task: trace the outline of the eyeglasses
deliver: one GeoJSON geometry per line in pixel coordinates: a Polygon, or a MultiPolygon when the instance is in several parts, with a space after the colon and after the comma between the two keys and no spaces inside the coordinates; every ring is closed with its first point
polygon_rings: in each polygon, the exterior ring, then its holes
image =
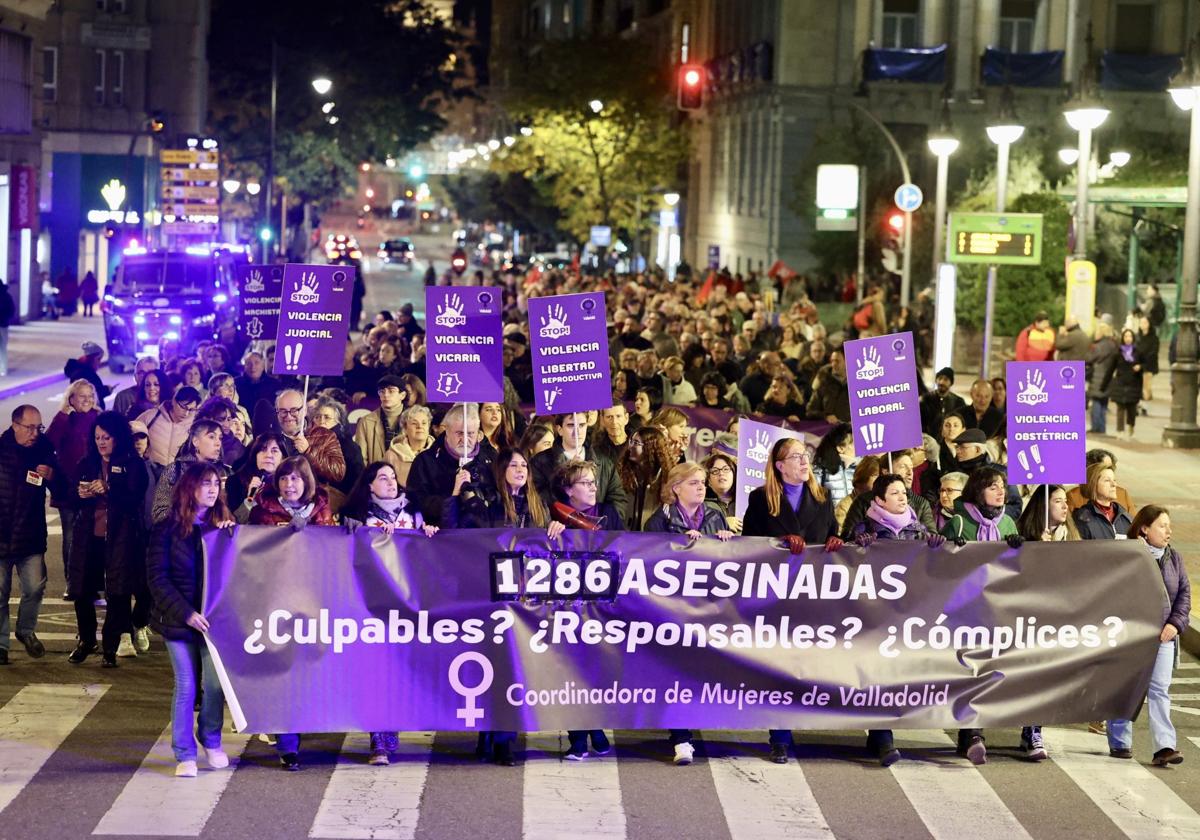
{"type": "Polygon", "coordinates": [[[581,486],[587,488],[593,488],[597,487],[597,482],[593,479],[584,479],[573,482],[573,486],[581,486]]]}
{"type": "Polygon", "coordinates": [[[187,405],[180,404],[179,407],[181,410],[188,414],[192,414],[198,411],[199,406],[195,404],[187,405]]]}
{"type": "Polygon", "coordinates": [[[645,445],[643,440],[635,438],[631,440],[629,446],[636,448],[644,448],[645,445]]]}
{"type": "Polygon", "coordinates": [[[36,430],[39,433],[44,433],[45,429],[44,425],[38,424],[26,424],[13,422],[13,425],[30,431],[36,430]]]}
{"type": "Polygon", "coordinates": [[[733,475],[733,470],[729,467],[726,466],[722,467],[711,468],[708,472],[710,476],[733,475]]]}
{"type": "Polygon", "coordinates": [[[780,460],[794,462],[800,464],[805,464],[810,463],[810,459],[807,454],[797,453],[793,453],[780,460]]]}
{"type": "Polygon", "coordinates": [[[285,416],[298,417],[302,409],[300,408],[280,408],[275,411],[279,416],[285,416]]]}

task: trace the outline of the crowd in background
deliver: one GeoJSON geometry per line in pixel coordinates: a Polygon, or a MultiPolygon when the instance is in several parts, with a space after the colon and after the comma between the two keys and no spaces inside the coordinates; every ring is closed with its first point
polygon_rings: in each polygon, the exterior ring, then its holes
{"type": "MultiPolygon", "coordinates": [[[[196,775],[193,701],[199,693],[199,737],[212,766],[220,766],[221,692],[204,644],[198,580],[201,528],[251,525],[419,530],[434,540],[440,528],[536,527],[556,536],[568,528],[660,531],[726,540],[737,534],[785,539],[796,553],[809,543],[834,551],[850,540],[864,546],[881,539],[924,540],[937,549],[947,542],[1138,538],[1161,566],[1170,601],[1150,692],[1155,765],[1179,762],[1166,695],[1178,634],[1187,625],[1190,591],[1179,555],[1169,544],[1169,513],[1157,506],[1136,507],[1116,481],[1116,458],[1100,448],[1089,451],[1086,485],[1028,489],[1009,482],[1005,446],[1005,379],[972,381],[967,401],[954,392],[955,370],[937,370],[932,389],[919,381],[923,444],[882,456],[858,456],[851,427],[844,341],[912,329],[922,362],[931,355],[932,305],[926,292],[910,307],[887,306],[885,287],[871,287],[840,323],[825,322],[803,279],[712,272],[702,281],[535,270],[525,275],[475,275],[466,282],[498,287],[505,314],[503,399],[487,404],[429,405],[426,397],[424,331],[409,302],[352,332],[340,376],[305,382],[273,373],[274,345],[245,343],[230,329],[184,356],[138,359],[133,385],[112,395],[101,379],[103,349],[89,342],[65,368],[72,381],[45,429],[38,408],[21,406],[0,441],[0,664],[8,663],[10,578],[16,570],[23,590],[14,635],[32,657],[45,654],[34,628],[45,580],[46,498],[61,518],[66,597],[74,606],[79,637],[68,661],[80,666],[98,652],[104,668],[150,651],[151,629],[164,638],[176,672],[174,745],[180,776],[196,775]],[[613,402],[594,411],[535,417],[527,306],[529,297],[604,290],[610,321],[613,402]],[[743,518],[734,509],[737,423],[745,414],[820,429],[819,437],[782,439],[773,447],[765,485],[752,492],[743,518]],[[689,460],[689,406],[728,411],[728,422],[709,453],[689,460]],[[98,604],[107,608],[97,644],[98,604]]],[[[1121,340],[1103,318],[1090,337],[1071,321],[1056,331],[1040,312],[1018,340],[1018,359],[1081,359],[1088,363],[1093,433],[1104,433],[1108,400],[1116,404],[1118,430],[1132,429],[1158,359],[1154,297],[1121,340]]],[[[581,760],[610,748],[601,729],[569,732],[568,760],[581,760]]],[[[511,766],[514,733],[494,732],[480,737],[479,756],[511,766]]],[[[1132,744],[1128,721],[1092,724],[1108,734],[1112,756],[1128,759],[1132,744]]],[[[987,760],[983,731],[962,730],[959,751],[976,764],[987,760]]],[[[396,732],[371,733],[371,764],[386,764],[397,746],[396,732]]],[[[299,770],[300,735],[275,735],[282,767],[299,770]]],[[[867,746],[886,765],[900,758],[889,731],[874,731],[867,746]]],[[[1019,736],[1027,759],[1046,758],[1040,727],[1032,723],[1019,736]]],[[[689,731],[670,732],[679,765],[693,760],[689,731]]],[[[771,759],[787,762],[791,732],[771,731],[771,759]]]]}

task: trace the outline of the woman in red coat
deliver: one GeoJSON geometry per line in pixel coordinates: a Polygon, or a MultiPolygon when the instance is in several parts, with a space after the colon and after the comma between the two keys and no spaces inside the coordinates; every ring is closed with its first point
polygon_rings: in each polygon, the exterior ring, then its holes
{"type": "Polygon", "coordinates": [[[335,521],[325,491],[317,486],[317,482],[307,459],[302,456],[295,456],[283,460],[275,471],[271,484],[258,495],[255,506],[250,513],[249,524],[278,526],[291,525],[296,531],[310,524],[322,526],[334,525],[335,521]]]}

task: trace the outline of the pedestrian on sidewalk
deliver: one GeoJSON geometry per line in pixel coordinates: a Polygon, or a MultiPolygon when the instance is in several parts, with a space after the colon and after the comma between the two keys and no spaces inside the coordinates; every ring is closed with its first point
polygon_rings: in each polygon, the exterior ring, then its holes
{"type": "Polygon", "coordinates": [[[78,480],[82,461],[87,453],[92,428],[100,412],[96,407],[95,388],[88,380],[78,380],[67,387],[60,409],[44,434],[56,451],[63,475],[61,483],[51,487],[51,506],[59,509],[62,534],[62,557],[64,573],[66,577],[72,547],[76,509],[71,497],[78,480]]]}
{"type": "Polygon", "coordinates": [[[68,316],[75,315],[79,293],[79,283],[71,269],[64,269],[57,282],[59,307],[62,314],[68,316]]]}
{"type": "Polygon", "coordinates": [[[42,317],[52,320],[58,320],[59,314],[57,298],[59,291],[50,280],[48,272],[42,272],[41,277],[42,307],[42,317]]]}
{"type": "Polygon", "coordinates": [[[1142,369],[1141,358],[1137,351],[1136,336],[1132,329],[1124,329],[1121,334],[1119,352],[1115,360],[1114,373],[1109,393],[1116,406],[1117,434],[1126,433],[1129,440],[1133,439],[1138,410],[1138,404],[1142,391],[1142,369]]]}
{"type": "Polygon", "coordinates": [[[79,289],[80,299],[83,305],[83,315],[91,318],[94,314],[94,306],[99,300],[99,285],[96,276],[92,271],[88,271],[81,282],[79,289]]]}
{"type": "Polygon", "coordinates": [[[1088,352],[1086,359],[1088,374],[1088,384],[1086,396],[1090,401],[1090,412],[1091,420],[1089,434],[1106,434],[1107,407],[1110,396],[1109,392],[1116,366],[1116,359],[1120,352],[1114,339],[1112,326],[1102,321],[1096,324],[1096,340],[1088,352]]]}
{"type": "Polygon", "coordinates": [[[155,603],[151,625],[163,636],[174,673],[172,708],[172,747],[177,764],[176,777],[196,777],[197,744],[194,730],[198,732],[211,769],[224,769],[230,762],[221,748],[224,695],[203,636],[210,624],[201,611],[204,554],[201,539],[202,528],[232,527],[234,521],[221,497],[222,476],[214,466],[201,462],[191,465],[173,489],[170,517],[154,528],[148,546],[147,578],[155,603]],[[197,676],[200,682],[200,705],[196,716],[197,676]]]}
{"type": "Polygon", "coordinates": [[[61,475],[52,445],[44,435],[40,412],[33,405],[21,405],[12,412],[12,426],[0,436],[0,665],[8,665],[10,642],[9,630],[11,583],[13,571],[17,574],[21,587],[21,597],[16,626],[16,638],[32,658],[41,658],[46,651],[35,631],[47,579],[45,556],[47,546],[46,495],[51,485],[61,483],[61,475]]]}
{"type": "Polygon", "coordinates": [[[8,350],[9,326],[15,319],[16,313],[15,304],[8,289],[7,284],[0,280],[0,376],[8,376],[8,350]]]}
{"type": "MultiPolygon", "coordinates": [[[[1153,378],[1159,371],[1158,359],[1160,350],[1160,342],[1155,328],[1147,316],[1143,315],[1138,318],[1137,350],[1142,366],[1142,400],[1147,403],[1153,399],[1152,386],[1153,378]]],[[[1146,411],[1143,406],[1141,414],[1146,415],[1146,411]]]]}
{"type": "Polygon", "coordinates": [[[1054,356],[1056,341],[1055,333],[1051,326],[1049,315],[1042,310],[1035,315],[1031,324],[1022,329],[1016,340],[1015,357],[1016,361],[1027,362],[1041,362],[1051,360],[1054,356]]]}
{"type": "MultiPolygon", "coordinates": [[[[1176,733],[1170,718],[1171,698],[1169,692],[1172,673],[1178,659],[1178,636],[1188,627],[1191,603],[1190,584],[1182,558],[1169,543],[1172,535],[1170,517],[1166,509],[1156,505],[1148,505],[1138,512],[1127,533],[1130,540],[1137,540],[1155,560],[1161,572],[1168,598],[1163,614],[1163,623],[1147,695],[1148,714],[1153,750],[1152,765],[1158,767],[1181,764],[1184,759],[1177,749],[1176,733]]],[[[1132,759],[1133,726],[1130,720],[1109,720],[1107,726],[1110,754],[1113,758],[1132,759]]]]}

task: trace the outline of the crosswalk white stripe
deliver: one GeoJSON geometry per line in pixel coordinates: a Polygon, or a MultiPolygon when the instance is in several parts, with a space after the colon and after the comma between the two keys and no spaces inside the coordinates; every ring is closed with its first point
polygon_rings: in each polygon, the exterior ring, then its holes
{"type": "MultiPolygon", "coordinates": [[[[565,837],[604,838],[625,838],[626,826],[616,757],[611,753],[605,757],[590,756],[583,762],[559,760],[566,747],[566,733],[552,732],[527,733],[523,781],[523,840],[560,840],[565,837]]],[[[607,731],[608,738],[612,741],[612,733],[607,731]]]]}
{"type": "Polygon", "coordinates": [[[746,732],[707,730],[702,734],[707,744],[722,740],[721,752],[737,749],[740,754],[711,756],[707,761],[731,836],[735,840],[831,840],[834,836],[799,764],[793,760],[786,765],[776,765],[765,760],[760,748],[742,752],[746,732]]]}
{"type": "MultiPolygon", "coordinates": [[[[902,760],[890,768],[895,779],[931,835],[938,840],[956,840],[969,837],[973,840],[1007,840],[1011,838],[1030,838],[1029,834],[978,770],[964,759],[951,756],[944,761],[902,760]]],[[[896,745],[903,752],[906,747],[931,748],[955,748],[956,741],[941,730],[904,730],[896,733],[896,745]]]]}
{"type": "Polygon", "coordinates": [[[1200,685],[1200,677],[1173,677],[1171,681],[1171,685],[1200,685]]]}
{"type": "Polygon", "coordinates": [[[0,787],[0,813],[10,804],[75,728],[94,707],[108,689],[109,685],[62,685],[32,684],[21,689],[0,711],[0,787]]]}
{"type": "Polygon", "coordinates": [[[346,737],[338,762],[328,783],[309,834],[313,838],[379,838],[383,840],[410,840],[415,836],[420,812],[420,804],[426,782],[434,736],[433,732],[401,733],[398,760],[386,768],[367,765],[370,748],[370,735],[355,732],[346,737]]]}
{"type": "Polygon", "coordinates": [[[1169,698],[1173,701],[1195,701],[1200,700],[1200,693],[1171,693],[1169,698]]]}
{"type": "Polygon", "coordinates": [[[1160,840],[1164,838],[1200,838],[1200,816],[1166,784],[1138,761],[1112,759],[1108,756],[1106,743],[1082,731],[1048,727],[1044,731],[1050,753],[1054,761],[1130,840],[1160,840]]]}
{"type": "Polygon", "coordinates": [[[1187,714],[1200,716],[1200,709],[1182,706],[1172,705],[1171,707],[1172,711],[1177,711],[1187,714]]]}
{"type": "Polygon", "coordinates": [[[1200,670],[1200,663],[1182,662],[1176,666],[1176,670],[1200,670]]]}
{"type": "Polygon", "coordinates": [[[229,783],[248,739],[245,735],[222,734],[222,746],[230,757],[230,768],[221,770],[208,769],[203,759],[204,751],[200,748],[197,764],[201,768],[197,777],[176,779],[173,772],[176,764],[171,744],[171,727],[169,723],[113,804],[100,820],[92,833],[96,835],[155,835],[195,837],[200,835],[229,783]]]}

